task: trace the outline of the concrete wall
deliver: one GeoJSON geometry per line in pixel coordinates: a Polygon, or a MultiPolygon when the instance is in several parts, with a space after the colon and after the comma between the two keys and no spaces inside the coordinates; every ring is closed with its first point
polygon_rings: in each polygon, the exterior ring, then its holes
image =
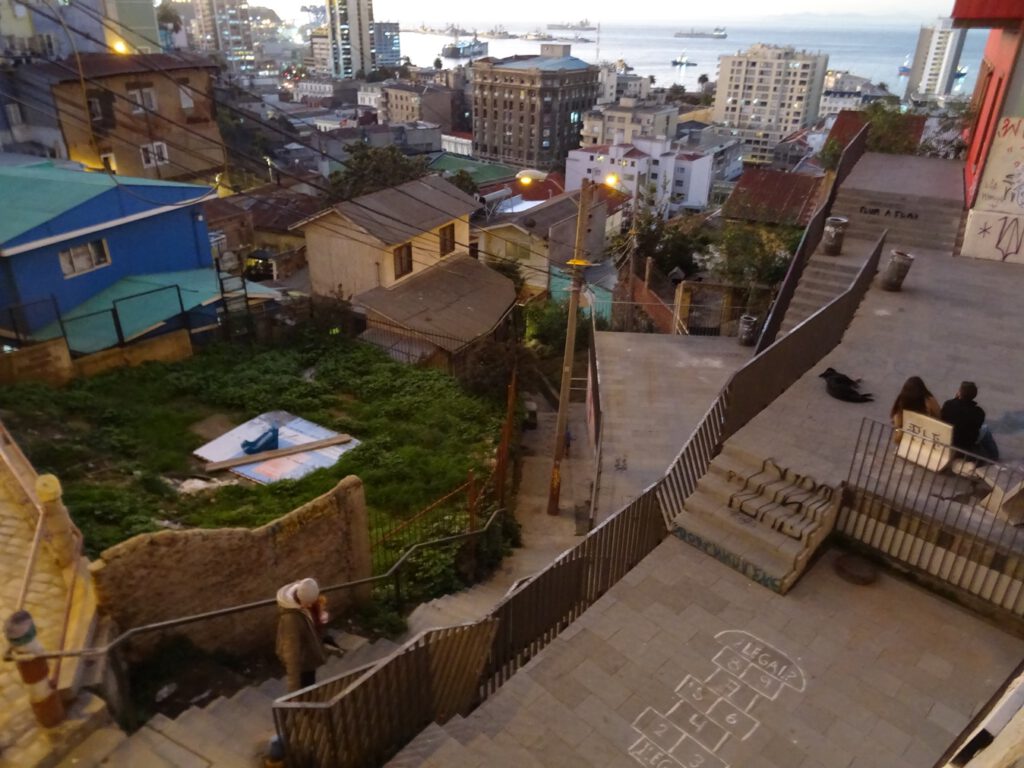
{"type": "Polygon", "coordinates": [[[61,385],[76,377],[87,377],[125,366],[135,366],[148,361],[175,362],[192,356],[190,333],[184,329],[121,347],[116,347],[72,360],[65,340],[60,338],[37,344],[0,356],[0,384],[10,384],[23,381],[42,381],[55,386],[61,385]]]}
{"type": "MultiPolygon", "coordinates": [[[[342,480],[332,491],[257,529],[198,529],[142,534],[104,551],[92,565],[100,611],[110,616],[122,631],[133,627],[274,597],[281,585],[303,577],[314,577],[323,586],[365,578],[371,575],[370,543],[362,480],[352,475],[342,480]]],[[[278,609],[271,606],[195,623],[176,630],[206,651],[222,650],[231,653],[273,650],[278,609]]],[[[329,596],[330,612],[336,617],[363,596],[344,591],[329,596]]],[[[132,642],[134,654],[142,652],[156,639],[132,642]]]]}

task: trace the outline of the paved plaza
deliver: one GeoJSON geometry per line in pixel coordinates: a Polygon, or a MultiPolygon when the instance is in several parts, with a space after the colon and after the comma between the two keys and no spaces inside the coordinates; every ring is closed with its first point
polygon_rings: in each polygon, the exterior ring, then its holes
{"type": "Polygon", "coordinates": [[[779,596],[678,540],[670,537],[536,658],[469,717],[450,721],[427,766],[560,766],[751,768],[928,768],[938,759],[976,710],[1006,678],[1024,654],[1024,642],[930,592],[883,572],[872,586],[854,586],[834,572],[835,551],[827,553],[786,597],[779,596]]]}

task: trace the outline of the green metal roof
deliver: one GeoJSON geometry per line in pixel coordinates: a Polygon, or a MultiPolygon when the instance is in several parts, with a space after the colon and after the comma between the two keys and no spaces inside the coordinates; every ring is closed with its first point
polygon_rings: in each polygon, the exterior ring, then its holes
{"type": "Polygon", "coordinates": [[[493,163],[486,163],[477,161],[448,153],[443,153],[430,163],[430,169],[434,171],[449,172],[454,173],[460,170],[466,170],[477,185],[485,185],[500,180],[513,178],[517,171],[515,167],[493,163]]]}
{"type": "MultiPolygon", "coordinates": [[[[62,316],[63,324],[69,345],[75,352],[88,353],[116,346],[118,341],[111,310],[116,305],[119,320],[126,341],[144,334],[179,315],[182,304],[186,311],[220,300],[220,288],[215,269],[203,269],[169,272],[123,278],[62,316]],[[180,287],[181,301],[179,305],[178,293],[173,286],[180,287]]],[[[278,291],[246,280],[247,293],[250,297],[272,298],[280,296],[278,291]]],[[[61,336],[60,326],[55,322],[33,334],[39,340],[61,336]]]]}
{"type": "Polygon", "coordinates": [[[109,174],[74,170],[56,167],[49,163],[26,166],[0,167],[0,244],[7,242],[102,194],[119,185],[134,187],[152,186],[194,188],[198,191],[204,187],[184,183],[119,176],[116,182],[109,174]]]}

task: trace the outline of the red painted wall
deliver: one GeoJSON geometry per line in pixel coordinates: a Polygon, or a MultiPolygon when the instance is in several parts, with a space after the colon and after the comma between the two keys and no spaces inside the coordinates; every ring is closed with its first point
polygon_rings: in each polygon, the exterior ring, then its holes
{"type": "Polygon", "coordinates": [[[952,18],[957,22],[956,27],[975,27],[982,28],[1002,26],[1008,23],[1013,26],[1018,26],[1024,16],[1024,4],[1017,0],[955,0],[952,18]]]}
{"type": "MultiPolygon", "coordinates": [[[[976,117],[971,132],[967,157],[964,169],[965,199],[968,208],[973,206],[977,191],[1006,97],[1006,90],[1010,83],[1020,57],[1022,40],[1021,21],[1015,29],[992,29],[988,39],[972,102],[976,117]]],[[[1024,2],[1012,0],[1004,4],[1016,6],[1018,17],[1024,14],[1024,2]]],[[[968,4],[967,0],[958,0],[957,9],[963,4],[968,4]]],[[[988,0],[988,4],[996,5],[998,0],[988,0]]],[[[982,4],[983,0],[974,0],[974,4],[982,4]]]]}

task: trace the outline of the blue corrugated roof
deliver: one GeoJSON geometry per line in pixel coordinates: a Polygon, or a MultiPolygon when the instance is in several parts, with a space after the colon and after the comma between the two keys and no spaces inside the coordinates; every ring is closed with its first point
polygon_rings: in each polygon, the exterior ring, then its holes
{"type": "Polygon", "coordinates": [[[43,164],[24,166],[0,166],[0,244],[7,243],[15,238],[100,195],[119,185],[127,187],[175,187],[193,189],[197,198],[205,188],[198,185],[130,177],[117,177],[117,181],[108,174],[83,171],[43,164]]]}
{"type": "Polygon", "coordinates": [[[524,59],[500,62],[494,65],[497,68],[528,70],[533,69],[538,69],[546,71],[573,70],[583,70],[591,66],[586,62],[573,56],[559,57],[551,57],[538,56],[524,59]]]}

